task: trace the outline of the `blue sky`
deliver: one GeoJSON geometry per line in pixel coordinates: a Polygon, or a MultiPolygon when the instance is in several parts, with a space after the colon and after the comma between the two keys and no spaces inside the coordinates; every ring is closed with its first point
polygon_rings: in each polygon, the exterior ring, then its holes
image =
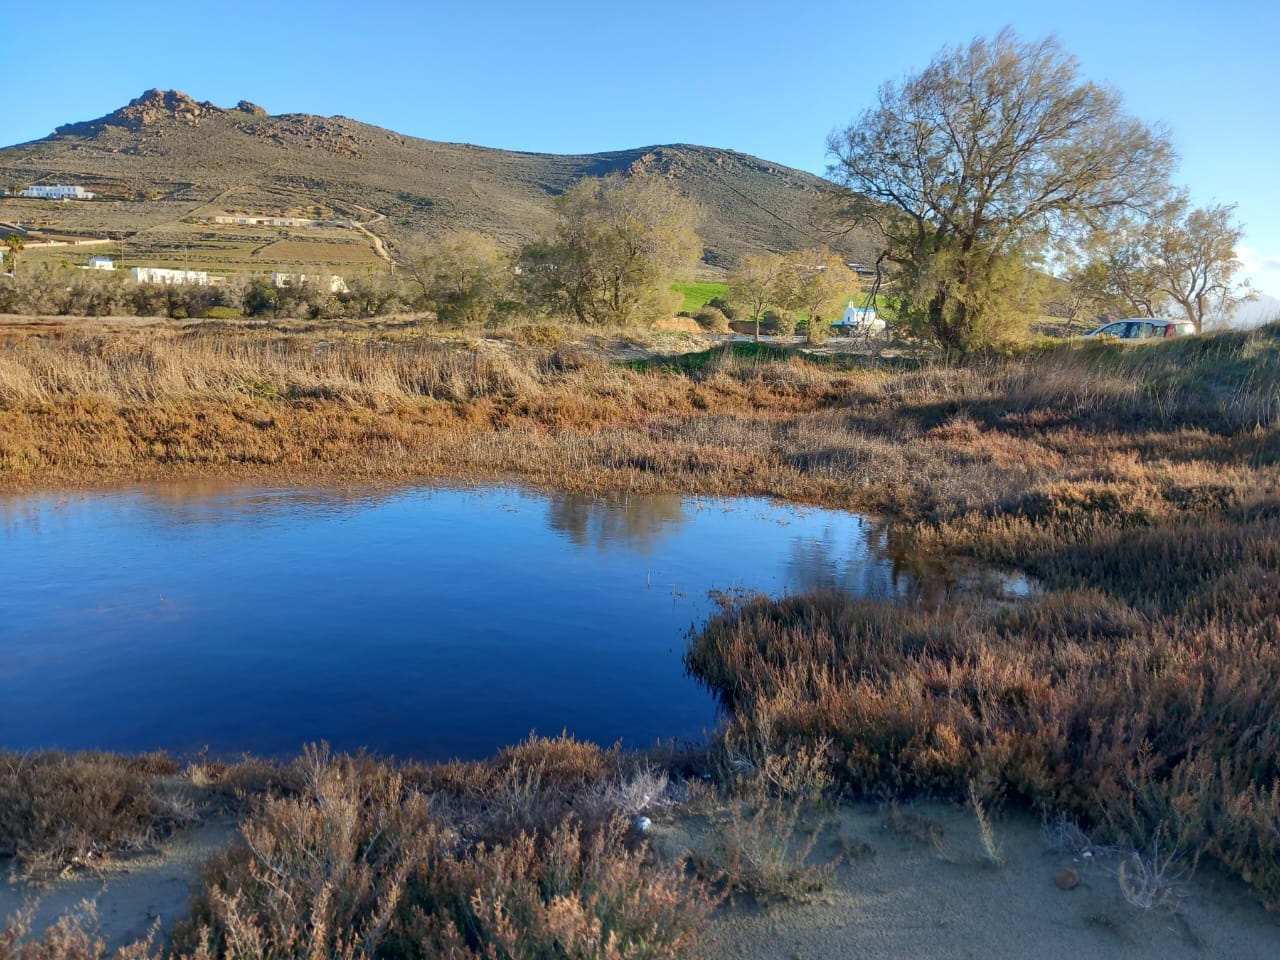
{"type": "Polygon", "coordinates": [[[825,137],[872,104],[877,86],[923,67],[939,49],[1013,26],[1024,39],[1054,34],[1080,61],[1082,76],[1118,87],[1131,114],[1166,126],[1182,160],[1176,177],[1197,203],[1232,202],[1247,230],[1240,254],[1256,287],[1280,297],[1279,82],[1275,67],[1280,29],[1280,4],[1261,0],[1191,3],[1184,0],[1087,0],[1055,5],[989,0],[909,3],[882,7],[827,1],[800,5],[770,2],[522,2],[228,2],[196,5],[117,0],[107,6],[60,8],[60,26],[45,31],[38,10],[5,21],[11,78],[0,112],[0,145],[41,138],[59,124],[101,116],[152,87],[174,88],[224,107],[246,98],[275,113],[341,114],[418,137],[534,151],[576,154],[680,141],[730,148],[821,174],[826,168],[825,137]]]}

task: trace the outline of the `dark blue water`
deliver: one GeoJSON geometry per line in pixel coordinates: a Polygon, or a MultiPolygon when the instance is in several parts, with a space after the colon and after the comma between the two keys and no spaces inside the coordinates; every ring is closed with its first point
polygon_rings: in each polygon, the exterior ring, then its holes
{"type": "Polygon", "coordinates": [[[708,591],[750,587],[776,595],[824,584],[881,596],[911,589],[882,556],[877,528],[853,514],[781,506],[759,500],[713,501],[664,496],[599,499],[498,489],[331,490],[251,489],[206,484],[153,487],[113,494],[0,497],[0,747],[192,752],[290,754],[305,742],[325,738],[337,748],[431,759],[484,756],[535,731],[641,748],[659,739],[698,739],[718,722],[713,702],[682,670],[685,634],[713,610],[708,591]]]}

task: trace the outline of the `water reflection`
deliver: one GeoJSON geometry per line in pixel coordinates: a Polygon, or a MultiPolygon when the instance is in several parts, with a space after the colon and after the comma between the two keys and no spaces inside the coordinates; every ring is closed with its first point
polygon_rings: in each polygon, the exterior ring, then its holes
{"type": "Polygon", "coordinates": [[[801,590],[839,589],[861,596],[879,598],[899,595],[909,584],[904,584],[893,569],[885,566],[879,527],[860,519],[854,536],[845,539],[829,524],[825,525],[814,535],[793,541],[788,562],[789,576],[801,590]]]}
{"type": "Polygon", "coordinates": [[[717,722],[713,701],[682,671],[684,633],[712,612],[709,590],[756,590],[774,595],[830,586],[869,596],[920,597],[929,577],[895,561],[876,525],[848,513],[788,507],[756,499],[720,501],[659,497],[542,496],[515,489],[271,489],[185,482],[111,493],[0,498],[0,747],[141,750],[290,753],[309,740],[425,758],[484,756],[536,730],[640,747],[660,738],[696,739],[717,722]]]}
{"type": "Polygon", "coordinates": [[[638,497],[619,495],[600,497],[577,494],[554,494],[549,497],[547,521],[551,529],[560,533],[577,546],[605,550],[620,546],[642,553],[651,553],[659,541],[676,533],[687,517],[685,499],[678,495],[657,495],[638,497]]]}

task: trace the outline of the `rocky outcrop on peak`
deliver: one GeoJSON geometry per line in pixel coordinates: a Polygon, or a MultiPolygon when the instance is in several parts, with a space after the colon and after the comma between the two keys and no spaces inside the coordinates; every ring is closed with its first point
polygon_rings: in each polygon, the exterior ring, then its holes
{"type": "Polygon", "coordinates": [[[121,108],[105,116],[90,121],[59,126],[55,131],[55,136],[81,136],[92,135],[106,127],[117,127],[135,131],[165,122],[171,122],[194,126],[211,116],[226,113],[222,109],[207,101],[197,101],[180,91],[151,89],[121,108]]]}

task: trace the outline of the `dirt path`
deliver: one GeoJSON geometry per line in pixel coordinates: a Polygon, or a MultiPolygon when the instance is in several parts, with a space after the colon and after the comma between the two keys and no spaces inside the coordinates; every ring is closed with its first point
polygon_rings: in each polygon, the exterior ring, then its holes
{"type": "Polygon", "coordinates": [[[364,222],[352,220],[353,227],[370,241],[378,257],[388,263],[392,263],[392,258],[385,246],[383,240],[367,228],[367,223],[375,223],[386,218],[383,214],[378,214],[376,219],[364,222]]]}
{"type": "Polygon", "coordinates": [[[145,938],[156,920],[165,933],[189,913],[189,896],[198,879],[200,865],[214,852],[227,844],[235,825],[230,820],[210,820],[178,833],[161,850],[121,862],[100,875],[86,874],[44,885],[31,885],[7,874],[0,883],[0,924],[30,902],[37,904],[32,927],[38,934],[59,918],[80,908],[86,900],[95,903],[101,933],[107,938],[109,950],[145,938]]]}

